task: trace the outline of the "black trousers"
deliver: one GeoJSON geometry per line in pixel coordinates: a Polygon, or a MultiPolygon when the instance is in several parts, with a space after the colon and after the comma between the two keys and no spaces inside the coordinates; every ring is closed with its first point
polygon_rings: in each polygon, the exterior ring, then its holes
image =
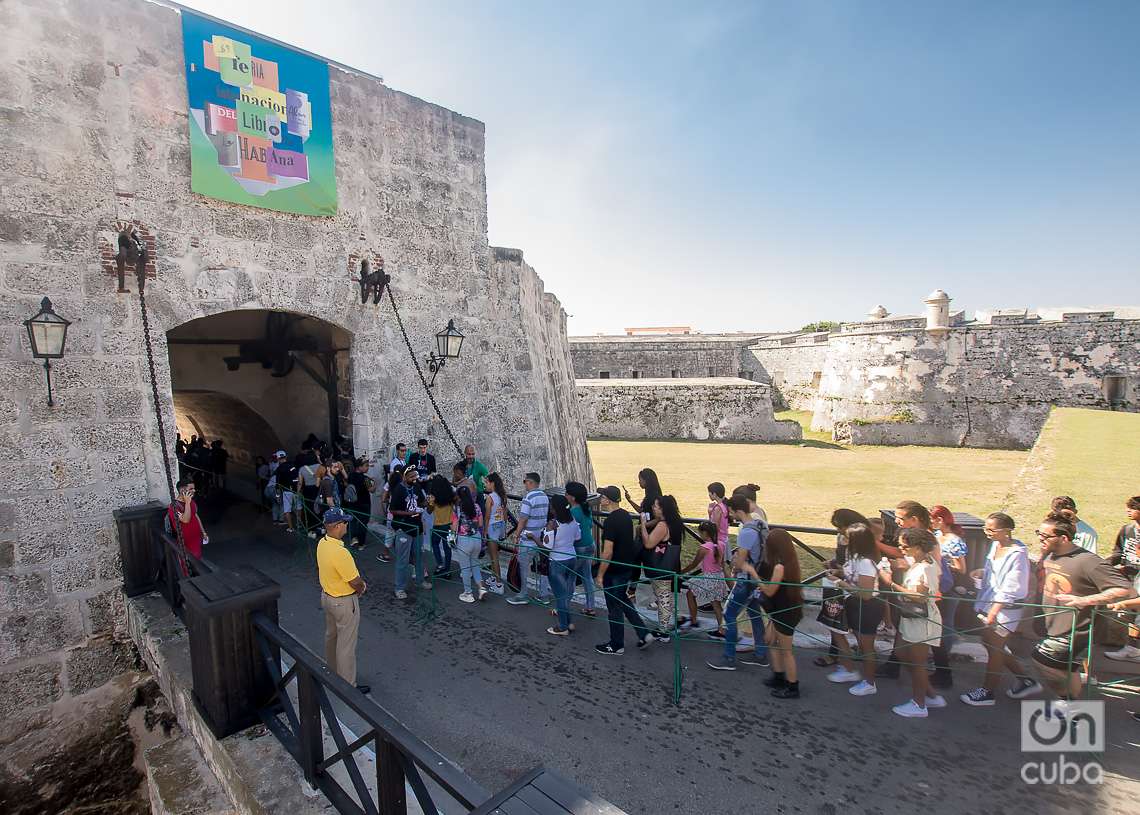
{"type": "Polygon", "coordinates": [[[615,649],[624,648],[625,630],[626,619],[634,628],[639,642],[646,637],[648,630],[642,618],[627,597],[627,590],[633,575],[628,571],[617,571],[611,568],[603,575],[603,590],[607,607],[610,632],[610,645],[615,649]]]}

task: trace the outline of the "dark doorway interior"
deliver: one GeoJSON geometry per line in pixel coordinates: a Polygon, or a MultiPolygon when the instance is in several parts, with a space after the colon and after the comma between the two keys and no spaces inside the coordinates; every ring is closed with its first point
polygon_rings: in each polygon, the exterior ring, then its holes
{"type": "Polygon", "coordinates": [[[254,464],[256,456],[270,457],[275,450],[284,449],[292,458],[310,432],[331,443],[340,435],[352,437],[350,334],[339,327],[311,317],[284,312],[251,310],[225,312],[186,323],[167,332],[175,412],[180,434],[205,436],[210,442],[221,437],[230,453],[230,477],[226,480],[232,491],[244,492],[238,482],[255,483],[254,464]]]}

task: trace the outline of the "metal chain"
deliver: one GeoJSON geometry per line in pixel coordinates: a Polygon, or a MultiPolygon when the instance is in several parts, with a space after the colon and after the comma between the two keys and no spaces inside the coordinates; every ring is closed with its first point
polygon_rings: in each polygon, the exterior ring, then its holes
{"type": "MultiPolygon", "coordinates": [[[[136,270],[140,307],[143,327],[144,344],[149,370],[155,419],[157,423],[170,506],[175,506],[175,496],[172,470],[165,432],[158,387],[157,376],[152,347],[148,312],[144,294],[146,271],[144,262],[141,258],[137,263],[136,270]]],[[[177,544],[176,548],[181,574],[189,576],[187,555],[181,525],[176,518],[171,525],[174,529],[177,544]]]]}
{"type": "Polygon", "coordinates": [[[463,457],[463,449],[459,444],[446,421],[436,401],[432,390],[429,386],[418,359],[407,334],[392,291],[390,282],[387,286],[387,293],[412,362],[427,395],[443,428],[459,456],[463,457]]]}

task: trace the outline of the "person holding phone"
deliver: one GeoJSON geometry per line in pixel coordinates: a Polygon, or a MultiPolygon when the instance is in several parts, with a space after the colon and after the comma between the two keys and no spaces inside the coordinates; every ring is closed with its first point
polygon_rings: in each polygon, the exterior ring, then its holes
{"type": "Polygon", "coordinates": [[[196,559],[201,559],[203,545],[208,543],[208,537],[202,523],[194,497],[197,490],[192,479],[187,477],[179,481],[177,486],[178,494],[174,503],[169,507],[164,525],[169,535],[177,537],[176,526],[180,531],[183,544],[187,552],[196,559]]]}

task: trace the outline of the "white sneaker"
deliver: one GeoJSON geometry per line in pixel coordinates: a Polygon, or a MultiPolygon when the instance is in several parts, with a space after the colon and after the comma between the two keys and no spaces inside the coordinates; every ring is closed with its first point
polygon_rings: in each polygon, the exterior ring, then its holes
{"type": "Polygon", "coordinates": [[[925,698],[926,706],[929,709],[945,708],[947,705],[945,698],[940,695],[936,695],[934,696],[928,696],[925,698]]]}
{"type": "Polygon", "coordinates": [[[484,600],[489,592],[487,589],[480,587],[476,598],[480,601],[484,600]]]}
{"type": "Polygon", "coordinates": [[[892,710],[895,714],[908,718],[926,718],[928,715],[927,708],[916,705],[913,700],[908,700],[907,702],[893,707],[892,710]]]}
{"type": "Polygon", "coordinates": [[[425,590],[429,590],[433,587],[431,581],[425,579],[421,584],[421,588],[425,590]]]}
{"type": "Polygon", "coordinates": [[[472,603],[476,602],[475,596],[470,592],[464,592],[459,595],[459,601],[466,603],[472,603]]]}
{"type": "Polygon", "coordinates": [[[1118,650],[1105,652],[1104,657],[1119,661],[1137,662],[1140,663],[1140,648],[1127,644],[1118,650]]]}
{"type": "Polygon", "coordinates": [[[851,671],[841,667],[836,670],[826,675],[827,680],[834,683],[839,683],[858,682],[863,679],[859,672],[851,671]]]}
{"type": "Polygon", "coordinates": [[[865,680],[863,680],[849,688],[848,692],[852,695],[857,696],[869,696],[877,694],[877,686],[865,680]]]}
{"type": "Polygon", "coordinates": [[[408,596],[406,590],[396,590],[395,595],[396,600],[405,600],[408,596]]]}

